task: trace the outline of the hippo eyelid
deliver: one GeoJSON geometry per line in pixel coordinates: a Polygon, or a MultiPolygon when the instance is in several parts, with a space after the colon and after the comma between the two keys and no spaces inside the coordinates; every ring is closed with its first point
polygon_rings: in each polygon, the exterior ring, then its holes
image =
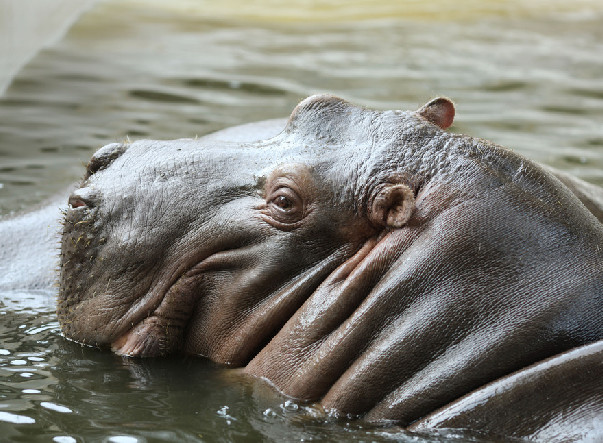
{"type": "Polygon", "coordinates": [[[259,207],[262,219],[277,229],[284,231],[289,231],[299,226],[311,210],[307,201],[307,197],[302,190],[298,188],[296,181],[289,177],[279,177],[267,186],[265,197],[265,203],[259,207]]]}
{"type": "Polygon", "coordinates": [[[299,211],[303,213],[304,211],[304,201],[292,188],[281,186],[276,189],[272,192],[268,203],[272,205],[280,211],[284,213],[291,214],[299,211]]]}

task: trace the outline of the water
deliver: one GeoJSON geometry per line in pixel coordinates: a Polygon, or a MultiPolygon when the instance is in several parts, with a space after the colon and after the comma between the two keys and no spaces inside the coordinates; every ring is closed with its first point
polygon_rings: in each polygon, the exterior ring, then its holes
{"type": "Polygon", "coordinates": [[[101,441],[118,443],[167,441],[196,442],[324,441],[329,442],[368,441],[440,442],[447,441],[482,441],[478,436],[462,433],[419,435],[409,433],[397,428],[377,428],[358,421],[337,420],[328,416],[319,406],[298,404],[279,395],[263,382],[221,368],[204,359],[188,357],[140,360],[123,358],[63,340],[50,307],[46,306],[41,293],[38,300],[29,300],[25,308],[14,304],[0,308],[0,431],[2,441],[45,442],[101,441]]]}
{"type": "MultiPolygon", "coordinates": [[[[76,22],[64,38],[40,52],[18,73],[0,100],[0,217],[30,209],[78,179],[88,158],[100,145],[125,139],[192,137],[235,124],[287,115],[298,101],[311,93],[332,92],[354,102],[377,108],[414,109],[436,95],[448,95],[457,102],[457,118],[452,130],[488,138],[533,158],[603,186],[603,6],[599,0],[565,1],[414,1],[386,2],[328,0],[316,1],[263,2],[180,0],[171,2],[126,0],[99,2],[76,22]]],[[[0,435],[15,441],[280,441],[284,440],[367,441],[466,441],[471,435],[410,435],[398,429],[374,429],[361,422],[334,421],[314,406],[293,404],[259,382],[242,378],[201,359],[180,357],[135,362],[68,342],[60,337],[53,306],[53,293],[0,294],[0,435]]]]}

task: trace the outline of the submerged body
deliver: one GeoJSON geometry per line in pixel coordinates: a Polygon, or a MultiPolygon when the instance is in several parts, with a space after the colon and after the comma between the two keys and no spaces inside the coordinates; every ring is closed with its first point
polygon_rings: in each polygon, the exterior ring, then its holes
{"type": "MultiPolygon", "coordinates": [[[[448,99],[436,99],[416,112],[367,110],[331,96],[314,96],[298,104],[281,134],[256,143],[224,133],[195,140],[147,141],[106,146],[93,156],[81,187],[72,194],[63,231],[58,316],[65,335],[72,340],[133,356],[152,356],[180,352],[201,355],[265,379],[284,394],[378,422],[394,422],[417,429],[442,426],[487,429],[502,435],[550,439],[553,433],[575,440],[602,432],[601,341],[603,337],[603,226],[596,216],[598,188],[568,189],[548,171],[517,154],[483,140],[445,132],[455,112],[448,99]],[[553,400],[531,402],[526,395],[548,380],[558,381],[550,385],[553,400]],[[503,406],[529,419],[507,419],[496,414],[480,422],[479,415],[503,406]],[[587,210],[575,195],[595,209],[587,210]]],[[[273,129],[269,126],[252,127],[264,133],[273,129]]]]}

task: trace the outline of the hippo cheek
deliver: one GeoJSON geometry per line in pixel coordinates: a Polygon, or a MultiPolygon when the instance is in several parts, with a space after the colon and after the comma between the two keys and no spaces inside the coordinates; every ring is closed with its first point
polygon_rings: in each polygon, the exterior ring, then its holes
{"type": "MultiPolygon", "coordinates": [[[[116,321],[120,332],[110,337],[111,347],[117,354],[143,357],[164,355],[175,352],[206,356],[216,362],[236,366],[244,365],[266,345],[307,299],[341,263],[352,256],[364,239],[357,238],[350,239],[333,226],[334,215],[315,212],[304,226],[289,232],[276,231],[265,224],[260,216],[251,217],[236,230],[242,234],[238,240],[226,234],[231,243],[220,234],[214,235],[215,241],[209,246],[210,240],[199,239],[207,250],[199,260],[171,283],[151,290],[131,306],[129,310],[116,321]],[[306,249],[299,240],[318,237],[321,233],[324,237],[306,249]],[[216,251],[219,246],[225,249],[216,251]]],[[[162,272],[168,276],[175,273],[171,270],[162,272]]]]}
{"type": "Polygon", "coordinates": [[[296,231],[276,233],[270,231],[271,236],[258,243],[216,253],[206,259],[190,272],[190,280],[195,283],[198,296],[192,307],[189,320],[182,335],[182,350],[189,354],[206,356],[216,362],[236,366],[244,366],[269,342],[307,299],[343,261],[352,255],[359,245],[355,242],[343,241],[328,223],[333,217],[324,217],[314,213],[316,219],[296,231]],[[319,232],[328,233],[329,241],[319,241],[312,247],[304,249],[298,240],[317,236],[319,232]],[[320,219],[327,223],[321,226],[320,219]]]}
{"type": "Polygon", "coordinates": [[[225,275],[220,271],[208,272],[205,277],[207,292],[195,308],[185,336],[184,349],[186,353],[206,356],[214,361],[235,366],[243,366],[267,344],[283,325],[348,253],[344,248],[330,255],[305,271],[294,270],[289,263],[275,263],[258,262],[236,275],[225,275]]]}
{"type": "Polygon", "coordinates": [[[111,341],[111,350],[121,355],[144,357],[158,356],[180,351],[190,354],[206,356],[217,362],[237,366],[246,364],[272,337],[334,269],[349,253],[347,248],[341,248],[301,273],[295,264],[276,255],[269,260],[258,260],[273,245],[263,244],[213,254],[185,273],[169,288],[155,309],[146,313],[144,319],[132,321],[122,318],[119,323],[134,325],[111,341]]]}

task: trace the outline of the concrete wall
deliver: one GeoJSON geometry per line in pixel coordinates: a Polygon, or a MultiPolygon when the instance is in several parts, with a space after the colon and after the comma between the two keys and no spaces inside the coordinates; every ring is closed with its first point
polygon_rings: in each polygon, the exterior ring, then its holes
{"type": "Polygon", "coordinates": [[[85,10],[89,8],[97,0],[0,0],[0,96],[4,93],[13,78],[25,64],[35,56],[39,50],[58,41],[85,10]]]}

